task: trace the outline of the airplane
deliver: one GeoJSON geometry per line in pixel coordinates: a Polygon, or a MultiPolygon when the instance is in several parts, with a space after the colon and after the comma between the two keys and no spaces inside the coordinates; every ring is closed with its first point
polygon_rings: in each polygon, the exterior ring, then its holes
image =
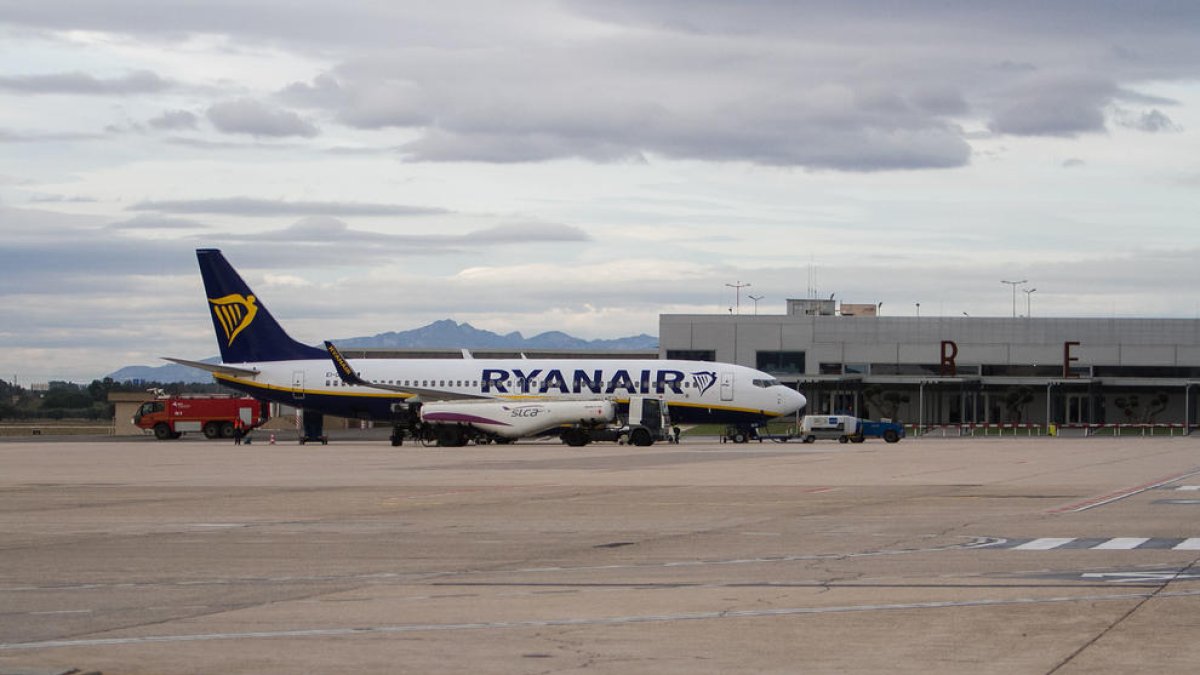
{"type": "Polygon", "coordinates": [[[172,362],[208,370],[221,385],[264,399],[304,410],[304,438],[322,438],[323,415],[391,422],[397,427],[392,439],[395,446],[402,437],[401,414],[413,402],[495,400],[520,403],[564,401],[607,401],[626,406],[631,397],[657,397],[667,405],[673,423],[713,423],[730,425],[736,431],[730,436],[739,443],[753,436],[753,428],[769,419],[795,413],[806,405],[806,397],[764,372],[738,365],[703,361],[640,359],[475,359],[464,350],[463,359],[343,359],[332,345],[322,348],[303,344],[291,338],[218,249],[196,249],[197,256],[222,361],[217,364],[167,357],[172,362]]]}

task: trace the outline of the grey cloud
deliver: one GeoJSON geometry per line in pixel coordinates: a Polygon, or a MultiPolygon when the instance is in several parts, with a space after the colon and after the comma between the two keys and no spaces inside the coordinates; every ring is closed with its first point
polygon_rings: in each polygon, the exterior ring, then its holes
{"type": "Polygon", "coordinates": [[[1148,95],[1138,91],[1122,88],[1117,92],[1116,97],[1119,101],[1146,106],[1175,106],[1179,105],[1179,101],[1165,97],[1148,95]]]}
{"type": "Polygon", "coordinates": [[[32,203],[44,204],[55,203],[93,203],[97,201],[95,198],[79,196],[49,195],[35,195],[28,200],[32,203]]]}
{"type": "Polygon", "coordinates": [[[582,229],[573,226],[553,223],[528,222],[499,225],[472,232],[466,235],[470,240],[481,243],[522,243],[535,242],[573,242],[588,241],[592,239],[582,229]]]}
{"type": "Polygon", "coordinates": [[[208,225],[193,220],[166,216],[158,214],[140,214],[128,220],[110,224],[107,228],[115,230],[183,230],[206,229],[208,225]]]}
{"type": "Polygon", "coordinates": [[[402,145],[398,150],[409,159],[420,161],[477,161],[499,163],[534,162],[571,157],[582,157],[593,161],[606,162],[641,159],[642,155],[636,145],[618,142],[614,139],[579,140],[562,134],[529,132],[525,133],[478,133],[431,130],[418,140],[402,145]]]}
{"type": "Polygon", "coordinates": [[[419,253],[438,252],[443,253],[460,252],[465,248],[484,245],[575,242],[591,240],[587,233],[576,227],[562,224],[533,222],[505,224],[459,234],[395,234],[353,229],[342,220],[326,216],[313,216],[302,219],[283,229],[251,234],[227,235],[227,240],[289,242],[295,244],[328,243],[333,242],[351,245],[393,249],[399,252],[419,253]]]}
{"type": "Polygon", "coordinates": [[[351,126],[367,129],[420,126],[432,123],[435,117],[430,107],[433,103],[423,89],[411,81],[393,80],[385,72],[361,81],[350,79],[344,82],[332,74],[324,73],[316,77],[311,83],[296,82],[284,88],[278,95],[281,100],[298,106],[338,110],[340,121],[351,126]]]}
{"type": "Polygon", "coordinates": [[[1183,128],[1166,115],[1157,109],[1153,109],[1139,114],[1119,111],[1117,115],[1117,124],[1149,133],[1175,133],[1182,132],[1183,128]]]}
{"type": "MultiPolygon", "coordinates": [[[[966,106],[960,91],[952,87],[927,85],[908,87],[877,83],[856,87],[806,80],[809,72],[776,71],[765,80],[746,80],[742,69],[714,64],[714,70],[671,72],[655,64],[673,57],[670,48],[630,44],[623,57],[610,64],[602,54],[590,54],[581,68],[593,73],[587,86],[570,80],[559,90],[543,83],[572,77],[558,65],[570,60],[570,54],[525,55],[506,66],[491,64],[481,73],[475,63],[449,57],[419,66],[402,57],[356,61],[340,69],[336,83],[328,78],[305,91],[320,90],[323,94],[308,101],[329,103],[336,91],[346,95],[334,112],[342,121],[366,128],[389,126],[421,128],[421,136],[401,148],[414,161],[456,161],[521,162],[577,157],[598,161],[640,161],[651,153],[678,158],[856,170],[961,166],[971,155],[958,127],[939,116],[961,113],[966,106]],[[509,67],[523,74],[501,91],[489,83],[500,78],[491,69],[509,67]],[[374,89],[388,104],[362,107],[355,91],[374,89]],[[391,97],[375,83],[400,80],[406,73],[414,75],[395,86],[391,97]],[[461,89],[446,90],[441,82],[459,82],[461,89]]],[[[737,59],[772,70],[770,50],[737,48],[737,59]]],[[[683,47],[687,55],[718,61],[701,44],[683,47]]],[[[284,94],[296,97],[297,87],[284,94]]]]}
{"type": "Polygon", "coordinates": [[[78,133],[31,132],[0,129],[0,143],[43,143],[89,141],[105,138],[102,134],[78,133]]]}
{"type": "Polygon", "coordinates": [[[273,108],[252,99],[239,99],[215,104],[207,110],[207,117],[219,131],[226,133],[236,133],[247,134],[259,137],[286,137],[290,136],[313,137],[319,133],[317,127],[291,111],[273,108]]]}
{"type": "Polygon", "coordinates": [[[152,72],[143,70],[130,73],[120,78],[100,79],[82,72],[59,73],[54,74],[10,76],[0,77],[0,88],[27,94],[123,95],[153,93],[163,91],[173,85],[152,72]]]}
{"type": "Polygon", "coordinates": [[[193,214],[219,214],[268,217],[273,216],[335,215],[344,216],[414,216],[435,215],[448,213],[446,209],[393,204],[384,204],[360,202],[316,202],[261,199],[245,197],[210,199],[142,201],[127,208],[133,211],[156,211],[193,214]]]}
{"type": "MultiPolygon", "coordinates": [[[[333,4],[325,0],[261,0],[248,4],[240,0],[210,0],[200,3],[172,2],[167,9],[154,5],[150,11],[144,0],[106,0],[103,4],[70,0],[40,0],[36,2],[0,0],[0,21],[14,25],[53,30],[96,30],[174,41],[187,34],[222,34],[246,38],[255,43],[288,44],[310,51],[313,46],[376,48],[402,44],[474,44],[481,29],[495,40],[524,33],[530,36],[540,24],[529,25],[530,10],[491,12],[484,23],[477,20],[478,3],[473,0],[442,0],[437,3],[383,3],[366,0],[347,0],[333,4]]],[[[552,22],[542,30],[554,36],[553,15],[535,6],[532,11],[552,22]]]]}
{"type": "Polygon", "coordinates": [[[168,110],[158,116],[148,120],[149,126],[156,129],[166,130],[197,129],[199,119],[195,114],[185,110],[168,110]]]}
{"type": "Polygon", "coordinates": [[[1074,136],[1081,133],[1103,131],[1105,127],[1104,108],[1118,91],[1113,83],[1089,76],[1039,77],[1020,83],[1004,96],[1004,100],[997,103],[995,115],[989,126],[995,133],[1031,136],[1074,136]]]}
{"type": "Polygon", "coordinates": [[[42,210],[0,207],[0,218],[5,224],[5,237],[0,244],[0,268],[5,270],[6,279],[3,294],[19,293],[50,294],[67,293],[71,295],[100,292],[109,284],[116,284],[123,275],[171,274],[187,248],[166,240],[135,240],[116,234],[99,218],[87,216],[74,216],[42,210]]]}
{"type": "MultiPolygon", "coordinates": [[[[576,157],[596,161],[637,161],[654,156],[852,171],[955,167],[972,157],[960,119],[985,119],[996,134],[1065,136],[1103,132],[1108,105],[1142,96],[1133,89],[1144,83],[1200,77],[1200,4],[1174,1],[1063,0],[1055,2],[946,3],[941,0],[729,3],[725,0],[620,0],[514,4],[480,22],[472,1],[450,0],[433,4],[264,0],[247,6],[228,0],[173,6],[170,13],[146,12],[142,0],[112,0],[100,8],[65,0],[0,3],[0,22],[36,28],[102,30],[161,39],[191,33],[218,34],[308,55],[315,44],[331,53],[361,54],[308,81],[284,87],[275,100],[360,129],[406,128],[416,139],[398,150],[413,161],[524,162],[576,157]]],[[[245,99],[210,107],[208,117],[219,131],[269,139],[317,136],[315,123],[288,110],[245,99]]],[[[1151,115],[1134,123],[1147,130],[1171,129],[1161,118],[1151,115]]],[[[1166,103],[1140,101],[1139,106],[1162,108],[1166,103]]]]}

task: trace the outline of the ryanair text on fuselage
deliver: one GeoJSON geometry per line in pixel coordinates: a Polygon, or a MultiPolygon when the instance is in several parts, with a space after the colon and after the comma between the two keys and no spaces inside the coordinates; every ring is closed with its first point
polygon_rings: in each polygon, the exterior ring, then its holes
{"type": "MultiPolygon", "coordinates": [[[[527,372],[521,369],[483,368],[478,381],[479,391],[483,394],[579,394],[586,393],[612,395],[619,391],[630,394],[682,394],[685,386],[693,388],[698,395],[704,395],[717,381],[716,373],[711,371],[692,372],[690,384],[687,373],[671,369],[645,370],[637,371],[637,379],[626,369],[619,369],[609,372],[599,369],[588,370],[574,369],[569,378],[559,369],[532,369],[527,372]]],[[[436,380],[413,380],[411,386],[418,387],[436,386],[436,380]]],[[[326,378],[337,378],[337,372],[326,372],[326,378]]]]}

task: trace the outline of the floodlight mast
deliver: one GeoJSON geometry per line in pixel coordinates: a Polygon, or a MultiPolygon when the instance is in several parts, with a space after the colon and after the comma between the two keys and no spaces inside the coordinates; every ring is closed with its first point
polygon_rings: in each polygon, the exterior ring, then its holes
{"type": "Polygon", "coordinates": [[[754,315],[757,316],[757,311],[758,301],[759,301],[765,298],[765,296],[756,296],[748,293],[748,298],[754,302],[754,315]]]}
{"type": "Polygon", "coordinates": [[[1012,287],[1012,317],[1016,319],[1016,295],[1017,287],[1028,282],[1028,280],[1013,281],[1001,280],[1001,283],[1009,285],[1012,287]]]}
{"type": "Polygon", "coordinates": [[[735,299],[736,314],[740,314],[740,292],[742,288],[750,287],[751,283],[742,283],[740,280],[733,284],[726,283],[725,286],[737,289],[736,290],[736,301],[735,299]]]}

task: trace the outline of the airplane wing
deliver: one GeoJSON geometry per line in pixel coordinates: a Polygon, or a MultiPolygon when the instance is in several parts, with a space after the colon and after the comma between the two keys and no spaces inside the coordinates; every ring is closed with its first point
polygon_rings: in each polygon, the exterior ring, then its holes
{"type": "Polygon", "coordinates": [[[325,340],[324,345],[329,354],[340,379],[347,385],[367,387],[419,397],[424,400],[486,399],[490,397],[421,388],[400,386],[374,382],[364,379],[350,366],[348,362],[331,342],[325,340]]]}
{"type": "Polygon", "coordinates": [[[221,374],[240,377],[250,377],[258,375],[259,371],[255,370],[235,367],[222,364],[215,364],[170,357],[160,357],[166,360],[182,365],[207,371],[216,374],[221,374]]]}

